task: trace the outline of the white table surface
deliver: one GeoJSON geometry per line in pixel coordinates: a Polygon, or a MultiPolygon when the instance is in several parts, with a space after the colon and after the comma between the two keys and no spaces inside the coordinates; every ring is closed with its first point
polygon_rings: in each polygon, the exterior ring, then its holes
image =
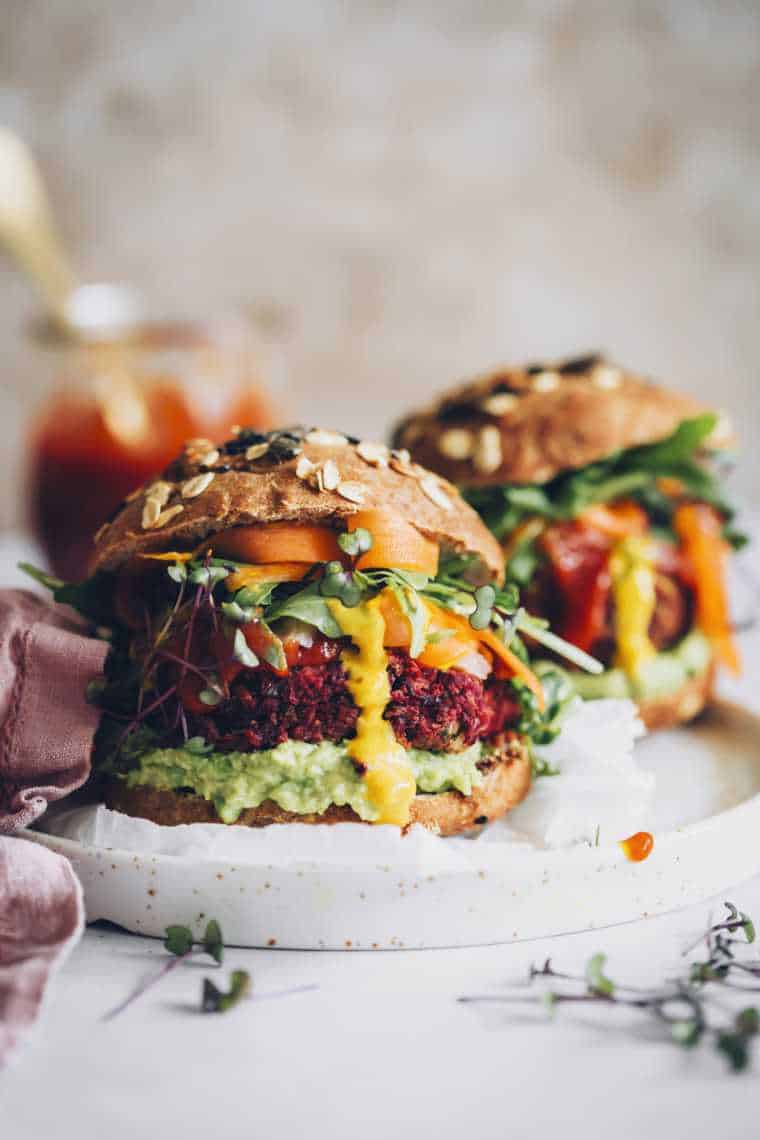
{"type": "MultiPolygon", "coordinates": [[[[609,974],[620,981],[659,981],[679,968],[679,954],[721,910],[720,899],[673,914],[596,932],[508,946],[442,951],[352,953],[230,950],[224,967],[249,969],[257,993],[314,983],[320,989],[274,1001],[245,1003],[221,1017],[197,1012],[202,978],[215,970],[201,961],[181,966],[111,1024],[98,1019],[166,958],[160,943],[109,929],[90,928],[52,985],[45,1013],[34,1037],[0,1080],[0,1137],[4,1140],[139,1140],[143,1137],[235,1140],[254,1136],[356,1138],[425,1135],[489,1138],[558,1136],[565,1140],[603,1136],[615,1140],[658,1140],[663,1136],[745,1138],[758,1135],[760,1111],[760,1050],[754,1072],[732,1077],[710,1046],[688,1053],[665,1041],[644,1016],[570,1007],[549,1022],[540,1008],[458,1005],[457,994],[490,991],[523,978],[530,964],[551,955],[557,968],[575,971],[598,949],[609,953],[609,974]]],[[[760,920],[760,878],[728,889],[722,894],[760,920]]],[[[757,710],[760,700],[754,668],[732,692],[757,710]]],[[[757,661],[760,633],[744,639],[745,654],[757,661]]]]}

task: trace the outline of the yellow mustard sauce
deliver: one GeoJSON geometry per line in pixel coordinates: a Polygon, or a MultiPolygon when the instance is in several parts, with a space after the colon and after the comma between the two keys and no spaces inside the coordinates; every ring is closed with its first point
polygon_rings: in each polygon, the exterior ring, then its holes
{"type": "Polygon", "coordinates": [[[348,743],[348,751],[352,758],[364,767],[366,784],[371,802],[381,812],[377,822],[405,826],[409,821],[411,804],[416,792],[416,785],[403,748],[396,739],[390,723],[382,717],[391,695],[387,670],[388,660],[384,645],[385,625],[379,595],[369,602],[348,609],[336,599],[328,602],[331,612],[345,634],[351,638],[355,648],[343,652],[342,662],[348,676],[348,687],[359,710],[356,734],[348,743]]]}
{"type": "Polygon", "coordinates": [[[656,603],[654,559],[653,545],[646,537],[630,536],[619,541],[613,549],[610,560],[610,569],[615,607],[616,664],[631,677],[635,678],[643,664],[655,656],[656,651],[649,637],[649,629],[656,603]]]}

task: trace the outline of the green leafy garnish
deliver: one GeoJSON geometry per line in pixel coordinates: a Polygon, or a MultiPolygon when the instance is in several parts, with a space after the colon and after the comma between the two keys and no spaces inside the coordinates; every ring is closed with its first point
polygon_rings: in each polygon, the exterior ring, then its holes
{"type": "Polygon", "coordinates": [[[228,1011],[250,994],[252,986],[249,973],[244,970],[236,970],[231,972],[229,990],[225,992],[215,985],[212,980],[205,978],[203,982],[201,1004],[202,1012],[207,1013],[211,1012],[222,1013],[228,1011]]]}
{"type": "Polygon", "coordinates": [[[532,617],[522,610],[516,615],[515,628],[530,638],[586,671],[593,674],[601,674],[604,670],[604,666],[595,658],[550,631],[547,621],[532,617]]]}
{"type": "Polygon", "coordinates": [[[203,940],[203,950],[219,964],[222,963],[224,955],[224,947],[220,925],[216,920],[212,919],[207,924],[203,940]]]}
{"type": "Polygon", "coordinates": [[[165,932],[164,947],[169,953],[178,957],[187,955],[191,950],[194,942],[192,932],[188,927],[180,925],[172,925],[167,927],[165,932]]]}
{"type": "MultiPolygon", "coordinates": [[[[718,478],[706,464],[702,455],[717,422],[716,415],[709,413],[684,421],[670,437],[657,443],[623,450],[578,470],[562,473],[545,485],[508,484],[503,486],[465,489],[465,497],[480,513],[498,539],[513,534],[520,524],[533,516],[552,522],[572,520],[591,506],[623,498],[633,499],[646,509],[655,527],[670,533],[674,501],[659,490],[658,482],[663,476],[679,480],[687,494],[716,507],[726,520],[725,537],[735,545],[741,545],[745,539],[730,528],[734,512],[724,499],[718,478]]],[[[516,547],[507,568],[509,580],[526,585],[534,574],[539,557],[533,537],[516,547]]]]}
{"type": "Polygon", "coordinates": [[[492,622],[494,605],[496,598],[496,592],[493,586],[485,585],[476,589],[474,593],[475,609],[469,616],[469,624],[477,631],[487,629],[492,622]]]}
{"type": "Polygon", "coordinates": [[[172,957],[158,972],[143,982],[123,1001],[105,1014],[102,1020],[106,1021],[113,1020],[175,968],[193,956],[208,955],[218,964],[222,963],[224,955],[224,947],[222,933],[219,923],[212,918],[207,924],[201,941],[196,943],[190,928],[184,925],[172,924],[165,929],[164,947],[172,957]]]}
{"type": "Polygon", "coordinates": [[[534,776],[548,776],[558,774],[558,770],[535,755],[533,746],[546,746],[556,739],[560,732],[566,714],[575,697],[571,683],[563,672],[549,664],[541,663],[538,672],[545,698],[545,706],[542,712],[535,694],[519,677],[511,682],[520,703],[521,715],[516,727],[518,732],[527,737],[534,776]]]}
{"type": "Polygon", "coordinates": [[[605,972],[606,956],[599,952],[590,958],[582,975],[557,972],[548,958],[541,967],[531,966],[528,980],[531,987],[540,987],[539,992],[526,994],[524,986],[503,994],[482,994],[460,997],[461,1002],[536,1003],[553,1016],[562,1005],[590,1004],[606,1007],[621,1007],[649,1015],[654,1026],[667,1034],[667,1039],[682,1049],[691,1050],[709,1041],[734,1072],[741,1072],[749,1066],[755,1041],[760,1035],[760,1010],[755,1006],[737,1006],[736,998],[760,987],[760,958],[747,957],[747,946],[754,942],[755,930],[752,920],[730,903],[725,903],[727,914],[723,921],[712,924],[684,954],[693,954],[698,946],[705,944],[707,957],[702,961],[689,963],[685,976],[672,978],[648,989],[612,981],[605,972]]]}
{"type": "Polygon", "coordinates": [[[427,614],[418,594],[413,588],[392,580],[388,586],[396,599],[402,612],[409,622],[411,634],[409,653],[412,658],[418,657],[423,651],[426,644],[427,614]]]}
{"type": "Polygon", "coordinates": [[[233,644],[233,654],[235,659],[241,664],[248,668],[254,668],[259,665],[259,660],[255,653],[249,647],[242,629],[238,628],[234,631],[233,644]]]}
{"type": "Polygon", "coordinates": [[[266,614],[267,619],[270,624],[278,619],[287,617],[299,620],[314,627],[326,637],[336,640],[343,635],[340,627],[332,614],[324,597],[320,595],[318,583],[312,584],[280,602],[275,602],[272,607],[266,614]]]}
{"type": "Polygon", "coordinates": [[[54,601],[70,606],[92,623],[109,625],[113,619],[113,584],[109,575],[98,573],[79,584],[69,584],[26,562],[20,562],[19,568],[39,584],[51,591],[54,601]]]}
{"type": "Polygon", "coordinates": [[[338,535],[338,545],[342,551],[352,557],[357,557],[367,552],[372,548],[373,540],[371,533],[364,528],[361,527],[351,532],[344,532],[338,535]]]}
{"type": "Polygon", "coordinates": [[[611,996],[615,993],[615,985],[604,973],[604,968],[607,958],[603,953],[597,953],[588,960],[585,970],[585,975],[590,992],[598,995],[611,996]]]}
{"type": "Polygon", "coordinates": [[[191,585],[199,585],[212,589],[220,582],[229,576],[230,570],[225,566],[211,565],[196,565],[189,572],[187,576],[191,585]]]}

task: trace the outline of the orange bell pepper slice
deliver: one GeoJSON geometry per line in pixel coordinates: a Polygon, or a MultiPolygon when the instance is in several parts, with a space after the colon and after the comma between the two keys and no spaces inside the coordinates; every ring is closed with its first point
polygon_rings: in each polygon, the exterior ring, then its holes
{"type": "Polygon", "coordinates": [[[490,629],[479,631],[473,629],[466,618],[427,601],[425,602],[434,618],[435,622],[445,628],[450,628],[463,635],[463,639],[471,645],[479,643],[492,652],[493,656],[503,664],[511,674],[524,682],[537,698],[541,712],[545,707],[545,695],[540,681],[530,668],[493,633],[490,629]]]}
{"type": "Polygon", "coordinates": [[[444,637],[439,641],[428,644],[423,652],[417,659],[419,663],[425,666],[445,671],[455,665],[460,659],[473,653],[481,651],[480,645],[475,641],[465,641],[455,635],[450,637],[444,637]]]}
{"type": "Polygon", "coordinates": [[[589,507],[578,516],[578,522],[592,528],[613,539],[642,535],[647,531],[649,525],[647,516],[644,510],[634,502],[625,500],[614,504],[599,504],[589,507]]]}
{"type": "Polygon", "coordinates": [[[230,592],[234,592],[246,586],[255,585],[266,582],[299,581],[304,577],[310,568],[311,564],[300,562],[288,562],[249,566],[243,566],[233,573],[227,576],[224,580],[225,585],[230,592]]]}
{"type": "Polygon", "coordinates": [[[686,503],[679,506],[674,513],[674,528],[681,541],[682,547],[694,570],[695,581],[697,625],[713,643],[717,659],[736,676],[741,672],[741,662],[732,631],[726,577],[726,562],[729,550],[722,536],[722,523],[716,511],[705,503],[686,503]]]}
{"type": "Polygon", "coordinates": [[[385,589],[378,596],[378,605],[385,623],[384,644],[385,648],[399,648],[408,649],[411,643],[411,629],[409,620],[402,610],[393,592],[385,589]]]}
{"type": "Polygon", "coordinates": [[[215,555],[248,564],[303,563],[310,565],[315,563],[341,559],[343,555],[337,541],[337,532],[327,527],[311,526],[287,522],[260,525],[233,527],[214,536],[211,542],[215,555]]]}
{"type": "Polygon", "coordinates": [[[380,510],[360,510],[348,518],[347,524],[350,532],[362,527],[371,533],[373,541],[372,548],[357,560],[358,570],[379,569],[396,569],[417,572],[433,578],[437,572],[439,555],[437,544],[418,532],[414,526],[400,519],[398,515],[380,510]]]}

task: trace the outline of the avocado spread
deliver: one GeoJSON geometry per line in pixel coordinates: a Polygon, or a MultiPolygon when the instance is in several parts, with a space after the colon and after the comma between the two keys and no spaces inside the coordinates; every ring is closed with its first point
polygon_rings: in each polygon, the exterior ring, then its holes
{"type": "MultiPolygon", "coordinates": [[[[233,824],[244,809],[258,807],[267,798],[285,810],[297,813],[323,813],[331,804],[350,806],[361,819],[371,822],[378,818],[379,812],[370,801],[365,780],[352,763],[346,745],[327,742],[317,744],[294,741],[287,741],[273,748],[251,753],[199,753],[183,748],[155,749],[142,754],[136,767],[125,775],[128,786],[141,785],[170,790],[187,789],[213,803],[223,823],[233,824]]],[[[447,754],[411,749],[406,754],[419,792],[436,793],[454,789],[468,796],[483,781],[477,766],[484,748],[479,741],[463,752],[447,754]]]]}
{"type": "Polygon", "coordinates": [[[699,631],[695,629],[671,650],[661,652],[641,665],[636,676],[631,677],[618,667],[597,675],[575,672],[566,674],[577,694],[586,700],[610,698],[654,699],[667,696],[675,692],[688,680],[701,674],[708,668],[713,656],[710,641],[699,631]]]}

